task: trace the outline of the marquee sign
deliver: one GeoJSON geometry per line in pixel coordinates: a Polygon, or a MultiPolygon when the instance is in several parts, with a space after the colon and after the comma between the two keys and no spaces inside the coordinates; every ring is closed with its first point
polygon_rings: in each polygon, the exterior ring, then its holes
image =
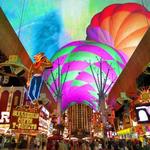
{"type": "Polygon", "coordinates": [[[36,130],[38,129],[39,119],[39,112],[37,111],[33,111],[33,108],[32,110],[28,108],[26,109],[20,108],[22,109],[14,109],[12,112],[11,117],[10,128],[13,129],[17,129],[32,130],[36,130]]]}

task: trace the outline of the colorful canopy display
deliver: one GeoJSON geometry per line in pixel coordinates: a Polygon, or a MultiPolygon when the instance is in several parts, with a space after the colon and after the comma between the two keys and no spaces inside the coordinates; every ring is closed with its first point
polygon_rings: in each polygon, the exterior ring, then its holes
{"type": "Polygon", "coordinates": [[[67,108],[70,104],[75,103],[85,103],[96,110],[98,109],[98,91],[91,71],[90,66],[91,65],[95,73],[98,74],[100,73],[100,67],[101,69],[103,82],[107,75],[108,69],[110,69],[108,76],[108,77],[105,88],[109,86],[112,81],[116,80],[119,75],[124,67],[126,63],[125,59],[123,57],[120,52],[104,44],[88,41],[77,41],[68,44],[61,49],[53,56],[51,60],[53,63],[53,77],[51,72],[47,72],[47,75],[45,75],[45,79],[47,80],[48,84],[51,88],[50,89],[53,94],[55,93],[51,89],[52,87],[55,91],[62,87],[62,108],[63,110],[67,108]],[[65,77],[66,73],[67,75],[66,80],[65,77]],[[64,86],[63,84],[64,81],[64,86]],[[101,63],[101,67],[100,66],[101,63]]]}
{"type": "Polygon", "coordinates": [[[100,42],[106,44],[115,48],[122,51],[126,54],[128,59],[129,59],[134,51],[141,40],[144,34],[147,30],[150,25],[150,12],[143,6],[139,4],[133,3],[128,3],[124,4],[114,4],[107,7],[101,12],[95,15],[92,19],[90,24],[87,29],[87,39],[90,40],[100,42]]]}

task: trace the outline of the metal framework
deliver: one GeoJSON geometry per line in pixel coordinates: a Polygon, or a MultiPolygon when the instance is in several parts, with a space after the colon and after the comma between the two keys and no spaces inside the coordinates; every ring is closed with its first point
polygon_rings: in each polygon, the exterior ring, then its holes
{"type": "Polygon", "coordinates": [[[98,98],[98,102],[99,112],[100,112],[102,117],[102,121],[105,125],[106,121],[105,112],[105,98],[107,97],[107,93],[110,88],[111,88],[113,84],[116,79],[112,80],[108,87],[106,89],[107,80],[108,82],[108,77],[110,73],[110,69],[109,67],[106,73],[106,77],[104,79],[103,75],[103,71],[102,73],[103,67],[102,63],[104,60],[97,58],[100,65],[100,67],[98,71],[94,70],[93,64],[90,63],[90,68],[92,75],[94,79],[94,80],[98,93],[97,92],[98,98]]]}
{"type": "Polygon", "coordinates": [[[61,124],[61,119],[60,121],[61,117],[62,109],[61,110],[62,106],[61,108],[62,102],[62,98],[63,92],[62,92],[64,87],[65,81],[66,81],[69,69],[69,64],[67,70],[67,71],[63,80],[61,72],[61,66],[58,58],[58,65],[57,63],[58,69],[57,67],[57,72],[56,77],[58,74],[58,78],[56,78],[54,73],[52,69],[50,69],[50,76],[53,78],[51,78],[54,84],[54,87],[51,87],[53,86],[47,83],[49,87],[52,91],[54,93],[54,97],[55,97],[58,103],[57,106],[57,112],[59,117],[58,118],[58,124],[61,124]]]}

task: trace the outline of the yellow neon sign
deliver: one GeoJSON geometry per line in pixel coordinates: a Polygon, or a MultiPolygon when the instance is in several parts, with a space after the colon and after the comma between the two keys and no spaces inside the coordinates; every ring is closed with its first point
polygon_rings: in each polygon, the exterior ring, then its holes
{"type": "Polygon", "coordinates": [[[27,118],[38,119],[39,115],[38,113],[32,113],[28,112],[18,111],[15,110],[15,112],[14,110],[12,115],[18,117],[23,117],[27,118]]]}

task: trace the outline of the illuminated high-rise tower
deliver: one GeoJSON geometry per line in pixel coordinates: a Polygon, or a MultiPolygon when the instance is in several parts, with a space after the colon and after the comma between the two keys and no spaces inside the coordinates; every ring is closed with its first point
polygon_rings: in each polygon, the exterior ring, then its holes
{"type": "Polygon", "coordinates": [[[91,126],[91,122],[93,110],[88,106],[84,104],[76,104],[68,108],[68,114],[69,124],[69,128],[71,135],[74,135],[78,137],[85,136],[89,135],[90,133],[91,126]]]}

